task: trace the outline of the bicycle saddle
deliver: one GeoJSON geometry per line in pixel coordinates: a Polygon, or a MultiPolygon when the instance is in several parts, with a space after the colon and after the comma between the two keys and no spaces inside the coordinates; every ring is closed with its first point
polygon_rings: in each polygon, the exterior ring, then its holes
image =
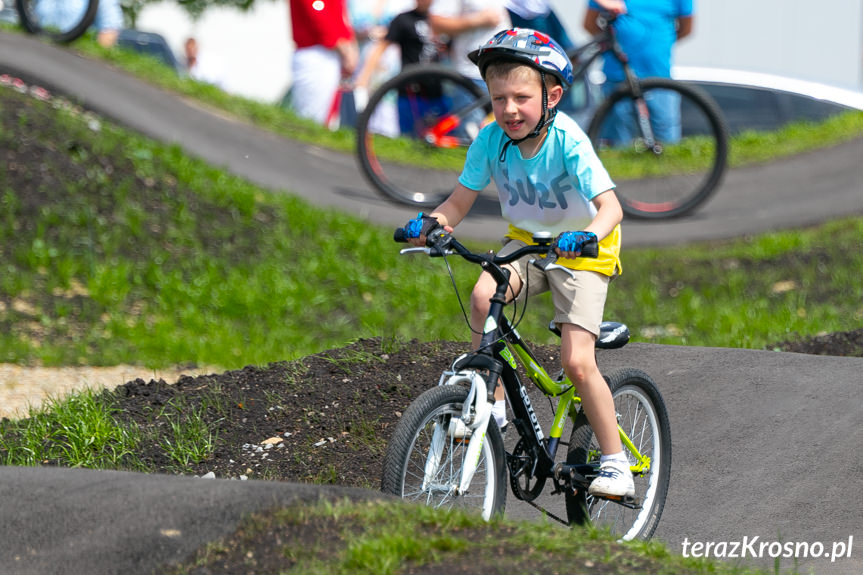
{"type": "MultiPolygon", "coordinates": [[[[605,349],[614,349],[622,347],[630,340],[630,331],[626,325],[619,322],[605,321],[600,324],[600,334],[596,342],[596,348],[605,349]]],[[[562,335],[555,321],[550,321],[548,328],[550,331],[558,336],[562,335]]]]}

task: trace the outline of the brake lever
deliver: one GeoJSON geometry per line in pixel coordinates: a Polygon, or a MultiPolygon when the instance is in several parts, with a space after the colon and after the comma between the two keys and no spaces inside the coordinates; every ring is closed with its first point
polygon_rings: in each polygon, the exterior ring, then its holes
{"type": "Polygon", "coordinates": [[[565,271],[571,277],[575,277],[574,270],[568,268],[556,263],[558,256],[552,249],[548,254],[546,258],[540,259],[531,259],[530,263],[536,267],[546,272],[551,270],[558,269],[565,271]]]}
{"type": "Polygon", "coordinates": [[[546,264],[544,268],[541,268],[547,271],[557,269],[565,271],[570,277],[575,278],[575,271],[571,269],[558,264],[551,262],[553,263],[546,264]]]}
{"type": "Polygon", "coordinates": [[[453,250],[441,250],[435,247],[415,247],[413,248],[403,248],[398,252],[402,255],[408,255],[414,253],[424,253],[432,257],[448,256],[458,253],[453,250]]]}
{"type": "Polygon", "coordinates": [[[430,248],[424,247],[413,247],[411,248],[404,248],[399,251],[400,255],[405,255],[415,253],[424,253],[428,254],[430,252],[430,248]]]}

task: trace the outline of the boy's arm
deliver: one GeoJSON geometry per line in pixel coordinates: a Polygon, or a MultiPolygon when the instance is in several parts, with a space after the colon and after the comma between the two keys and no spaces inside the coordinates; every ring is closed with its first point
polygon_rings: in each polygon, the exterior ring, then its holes
{"type": "MultiPolygon", "coordinates": [[[[597,209],[597,213],[589,225],[582,230],[568,230],[572,232],[585,231],[594,233],[597,241],[601,241],[611,233],[617,225],[621,222],[623,215],[622,209],[614,191],[610,189],[594,197],[592,201],[597,209]]],[[[560,248],[556,250],[558,255],[563,258],[572,259],[581,255],[581,251],[569,251],[568,247],[564,249],[560,248]]]]}
{"type": "Polygon", "coordinates": [[[449,227],[449,231],[461,222],[467,214],[480,193],[467,187],[457,182],[455,189],[447,199],[437,208],[430,215],[437,218],[440,225],[445,228],[449,227]]]}
{"type": "Polygon", "coordinates": [[[622,221],[623,213],[621,206],[614,191],[608,190],[595,197],[592,201],[597,209],[597,214],[584,231],[589,231],[594,233],[600,241],[610,234],[617,225],[622,221]]]}
{"type": "MultiPolygon", "coordinates": [[[[472,206],[478,196],[479,192],[470,189],[458,182],[456,187],[449,197],[437,208],[427,215],[436,218],[438,222],[446,231],[451,233],[456,225],[461,222],[472,206]]],[[[416,246],[425,246],[426,237],[422,232],[418,238],[410,238],[408,242],[416,246]]]]}

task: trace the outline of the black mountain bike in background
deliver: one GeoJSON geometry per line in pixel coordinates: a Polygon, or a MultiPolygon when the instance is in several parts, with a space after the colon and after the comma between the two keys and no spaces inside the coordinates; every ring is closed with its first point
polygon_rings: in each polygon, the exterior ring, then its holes
{"type": "Polygon", "coordinates": [[[98,8],[99,0],[14,0],[20,24],[28,33],[47,37],[58,43],[69,43],[81,37],[94,22],[98,8]]]}
{"type": "MultiPolygon", "coordinates": [[[[728,131],[717,104],[703,91],[690,85],[667,78],[637,78],[610,25],[614,17],[606,13],[597,20],[601,30],[590,42],[569,52],[575,81],[559,108],[574,117],[586,130],[597,152],[618,187],[616,191],[626,216],[655,219],[683,216],[697,209],[717,190],[726,169],[728,152],[728,131]],[[604,100],[597,102],[587,76],[597,57],[607,52],[611,52],[622,64],[627,79],[604,100]],[[653,103],[661,101],[679,111],[680,126],[667,126],[653,103]]],[[[453,190],[456,174],[461,170],[465,151],[485,123],[491,121],[491,102],[485,88],[449,67],[440,65],[409,66],[379,87],[370,97],[367,106],[359,116],[356,130],[358,163],[369,184],[389,199],[412,206],[435,207],[453,190]],[[416,165],[416,158],[423,158],[423,166],[416,165]]]]}

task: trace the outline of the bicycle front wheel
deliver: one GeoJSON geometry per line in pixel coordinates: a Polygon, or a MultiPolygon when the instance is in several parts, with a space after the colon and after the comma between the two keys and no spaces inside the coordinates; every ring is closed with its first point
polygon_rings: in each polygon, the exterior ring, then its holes
{"type": "MultiPolygon", "coordinates": [[[[636,496],[640,501],[641,509],[632,509],[611,501],[592,497],[581,491],[574,494],[568,492],[566,496],[567,517],[570,523],[584,524],[588,523],[609,529],[624,540],[648,539],[656,529],[664,506],[670,478],[671,462],[671,435],[667,411],[663,399],[650,377],[640,370],[624,369],[615,372],[606,378],[611,389],[619,425],[641,455],[650,458],[650,466],[644,473],[634,473],[636,496]]],[[[576,417],[569,443],[567,457],[567,464],[598,464],[601,454],[595,436],[583,411],[576,417]]],[[[630,452],[624,449],[633,465],[634,459],[630,452]]]]}
{"type": "Polygon", "coordinates": [[[16,7],[21,25],[28,33],[43,35],[58,43],[69,43],[82,36],[93,23],[97,12],[99,0],[81,0],[77,1],[61,0],[16,0],[16,7]]]}
{"type": "Polygon", "coordinates": [[[412,206],[434,207],[451,193],[464,162],[466,150],[491,112],[490,101],[484,89],[474,81],[446,66],[410,66],[383,84],[372,95],[357,121],[357,157],[361,170],[372,187],[389,199],[412,206]]]}
{"type": "Polygon", "coordinates": [[[486,520],[504,511],[506,495],[505,470],[505,454],[502,436],[495,422],[490,420],[483,443],[476,472],[466,492],[458,493],[469,442],[483,439],[452,432],[456,427],[469,391],[463,387],[446,385],[429,389],[418,397],[404,413],[393,433],[383,463],[382,491],[436,508],[462,508],[478,511],[486,520]]]}
{"type": "Polygon", "coordinates": [[[617,184],[616,192],[626,215],[637,218],[656,219],[679,217],[691,213],[705,202],[717,190],[726,169],[728,152],[728,132],[719,108],[703,91],[678,81],[662,78],[647,78],[639,81],[644,98],[635,98],[627,83],[610,95],[598,108],[589,126],[588,134],[601,160],[617,184]]]}

